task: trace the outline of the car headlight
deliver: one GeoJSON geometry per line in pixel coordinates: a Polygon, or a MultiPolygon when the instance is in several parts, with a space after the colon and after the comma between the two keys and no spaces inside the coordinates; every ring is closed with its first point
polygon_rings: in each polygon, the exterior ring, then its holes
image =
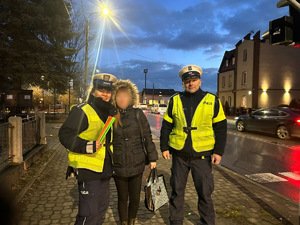
{"type": "Polygon", "coordinates": [[[235,120],[238,120],[239,118],[240,117],[235,117],[235,120]]]}

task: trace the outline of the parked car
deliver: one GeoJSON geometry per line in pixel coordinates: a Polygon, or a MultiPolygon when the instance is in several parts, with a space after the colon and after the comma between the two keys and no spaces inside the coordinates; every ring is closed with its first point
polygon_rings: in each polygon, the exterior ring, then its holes
{"type": "Polygon", "coordinates": [[[292,136],[293,137],[300,137],[300,111],[295,109],[287,108],[263,108],[265,109],[260,109],[253,112],[248,115],[242,115],[236,118],[236,127],[238,131],[243,132],[248,130],[251,131],[256,131],[265,133],[274,134],[281,139],[287,139],[292,136]]]}
{"type": "Polygon", "coordinates": [[[167,106],[166,104],[154,104],[151,108],[151,113],[164,114],[166,112],[167,106]]]}
{"type": "Polygon", "coordinates": [[[143,103],[139,103],[138,108],[142,109],[143,110],[147,110],[147,104],[143,103]]]}

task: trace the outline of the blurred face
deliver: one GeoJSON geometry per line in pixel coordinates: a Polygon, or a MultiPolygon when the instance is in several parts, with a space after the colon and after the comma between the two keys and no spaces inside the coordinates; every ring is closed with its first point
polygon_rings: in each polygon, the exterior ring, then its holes
{"type": "Polygon", "coordinates": [[[193,93],[195,92],[200,88],[201,84],[201,79],[199,78],[190,78],[192,79],[187,79],[182,82],[184,88],[186,92],[193,93]]]}
{"type": "Polygon", "coordinates": [[[118,107],[122,109],[126,109],[130,104],[131,100],[131,96],[127,89],[122,89],[118,90],[118,91],[116,95],[116,103],[118,107]]]}
{"type": "Polygon", "coordinates": [[[107,102],[109,102],[111,98],[111,91],[106,90],[102,89],[96,89],[93,94],[95,97],[100,98],[107,102]]]}

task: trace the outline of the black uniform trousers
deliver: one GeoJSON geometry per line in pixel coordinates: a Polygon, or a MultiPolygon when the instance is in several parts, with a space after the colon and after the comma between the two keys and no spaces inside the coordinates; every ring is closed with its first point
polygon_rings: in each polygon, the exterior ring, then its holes
{"type": "Polygon", "coordinates": [[[110,189],[109,187],[110,179],[106,178],[105,179],[101,179],[90,181],[85,182],[83,181],[78,183],[79,197],[79,206],[78,213],[76,219],[75,225],[100,225],[103,223],[105,214],[109,205],[110,193],[110,189]]]}
{"type": "Polygon", "coordinates": [[[195,158],[184,158],[173,154],[172,161],[171,176],[171,180],[172,192],[170,200],[170,220],[171,224],[183,224],[184,214],[184,198],[186,185],[189,171],[191,171],[194,183],[198,196],[198,210],[200,217],[200,221],[202,224],[215,225],[215,212],[213,202],[211,196],[214,189],[214,184],[212,170],[211,157],[206,157],[205,159],[195,158]]]}

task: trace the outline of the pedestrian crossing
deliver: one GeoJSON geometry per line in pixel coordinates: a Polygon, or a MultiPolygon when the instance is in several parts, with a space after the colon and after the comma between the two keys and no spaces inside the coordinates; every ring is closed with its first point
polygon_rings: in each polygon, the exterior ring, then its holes
{"type": "Polygon", "coordinates": [[[286,182],[290,180],[300,181],[300,171],[298,172],[280,172],[277,174],[276,175],[272,173],[264,173],[248,174],[244,176],[258,183],[264,184],[268,183],[281,182],[286,182]]]}

